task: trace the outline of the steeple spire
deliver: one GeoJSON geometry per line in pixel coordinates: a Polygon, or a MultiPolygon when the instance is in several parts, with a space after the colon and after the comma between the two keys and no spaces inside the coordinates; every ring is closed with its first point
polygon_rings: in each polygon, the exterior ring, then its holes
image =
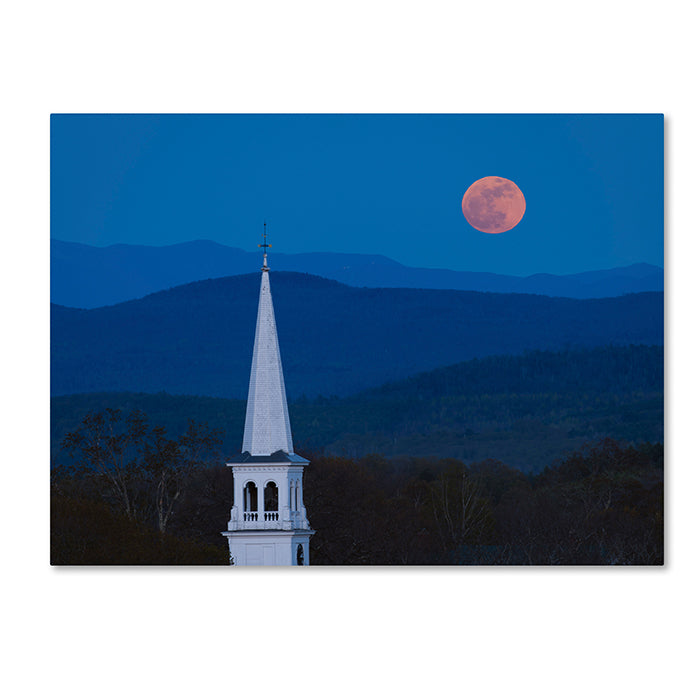
{"type": "Polygon", "coordinates": [[[270,455],[281,450],[288,454],[293,454],[293,449],[287,401],[277,334],[275,318],[270,288],[269,269],[267,262],[267,249],[271,246],[267,243],[266,230],[264,223],[263,244],[258,244],[264,251],[257,321],[251,371],[242,452],[248,452],[254,456],[270,455]]]}

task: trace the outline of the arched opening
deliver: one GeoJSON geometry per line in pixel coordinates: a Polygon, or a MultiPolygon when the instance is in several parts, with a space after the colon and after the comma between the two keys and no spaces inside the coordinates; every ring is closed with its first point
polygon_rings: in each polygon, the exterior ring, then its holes
{"type": "Polygon", "coordinates": [[[303,547],[300,543],[297,548],[296,556],[297,564],[297,565],[302,566],[304,565],[304,552],[303,547]]]}
{"type": "Polygon", "coordinates": [[[265,485],[264,492],[264,501],[265,521],[278,520],[278,504],[279,500],[278,493],[278,488],[275,482],[270,481],[265,485]]]}
{"type": "Polygon", "coordinates": [[[244,486],[244,520],[251,521],[257,521],[258,499],[258,492],[256,484],[251,481],[244,486]]]}

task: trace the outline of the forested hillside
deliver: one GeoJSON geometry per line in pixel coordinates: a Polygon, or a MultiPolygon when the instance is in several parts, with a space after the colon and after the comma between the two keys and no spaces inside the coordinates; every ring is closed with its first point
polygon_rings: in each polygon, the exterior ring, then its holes
{"type": "MultiPolygon", "coordinates": [[[[530,295],[408,289],[358,289],[317,277],[293,273],[274,273],[271,282],[288,397],[346,396],[421,372],[475,358],[534,350],[582,349],[603,345],[663,344],[663,293],[644,293],[613,298],[581,300],[530,295]]],[[[109,391],[153,392],[246,398],[260,280],[257,274],[192,283],[122,304],[87,311],[52,306],[51,349],[51,395],[109,391]]]]}
{"type": "MultiPolygon", "coordinates": [[[[346,398],[303,399],[289,405],[297,452],[312,460],[305,472],[305,499],[310,522],[317,531],[311,541],[312,565],[419,564],[663,564],[663,348],[656,346],[608,347],[483,358],[440,369],[346,398]]],[[[245,408],[243,400],[156,394],[107,393],[56,397],[52,401],[52,564],[225,564],[226,544],[221,535],[231,506],[231,473],[223,461],[240,450],[245,408]],[[117,449],[113,467],[98,461],[113,441],[117,449]],[[202,446],[193,458],[192,445],[202,446]]]]}
{"type": "MultiPolygon", "coordinates": [[[[496,458],[524,471],[539,470],[565,452],[579,448],[585,441],[608,437],[635,443],[663,441],[663,348],[656,346],[606,347],[587,350],[538,351],[516,356],[491,356],[439,369],[347,398],[300,399],[289,405],[295,445],[318,452],[357,457],[370,454],[452,457],[465,460],[496,458]]],[[[56,397],[52,401],[52,449],[55,460],[62,460],[58,442],[90,412],[107,408],[140,409],[175,434],[184,431],[189,417],[223,431],[223,454],[234,455],[241,447],[246,401],[164,394],[99,393],[56,397]]]]}

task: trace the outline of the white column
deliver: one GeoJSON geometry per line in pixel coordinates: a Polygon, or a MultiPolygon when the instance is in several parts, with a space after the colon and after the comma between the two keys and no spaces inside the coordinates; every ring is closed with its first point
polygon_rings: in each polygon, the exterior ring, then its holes
{"type": "Polygon", "coordinates": [[[239,499],[238,516],[239,522],[244,520],[245,502],[245,485],[246,481],[245,477],[240,473],[237,478],[238,487],[238,491],[237,495],[239,499]]]}
{"type": "Polygon", "coordinates": [[[238,486],[236,495],[238,506],[238,517],[239,521],[244,519],[243,513],[245,509],[244,484],[245,480],[240,476],[235,480],[238,486]]]}

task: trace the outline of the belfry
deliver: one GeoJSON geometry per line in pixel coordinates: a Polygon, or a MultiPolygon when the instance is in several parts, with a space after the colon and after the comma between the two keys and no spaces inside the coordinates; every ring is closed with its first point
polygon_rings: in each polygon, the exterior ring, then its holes
{"type": "Polygon", "coordinates": [[[242,449],[242,453],[226,464],[233,471],[233,504],[227,531],[221,533],[228,538],[230,564],[237,565],[309,565],[309,541],[314,532],[310,528],[303,502],[303,471],[308,461],[294,453],[274,312],[270,288],[266,232],[264,238],[262,275],[242,449]]]}

